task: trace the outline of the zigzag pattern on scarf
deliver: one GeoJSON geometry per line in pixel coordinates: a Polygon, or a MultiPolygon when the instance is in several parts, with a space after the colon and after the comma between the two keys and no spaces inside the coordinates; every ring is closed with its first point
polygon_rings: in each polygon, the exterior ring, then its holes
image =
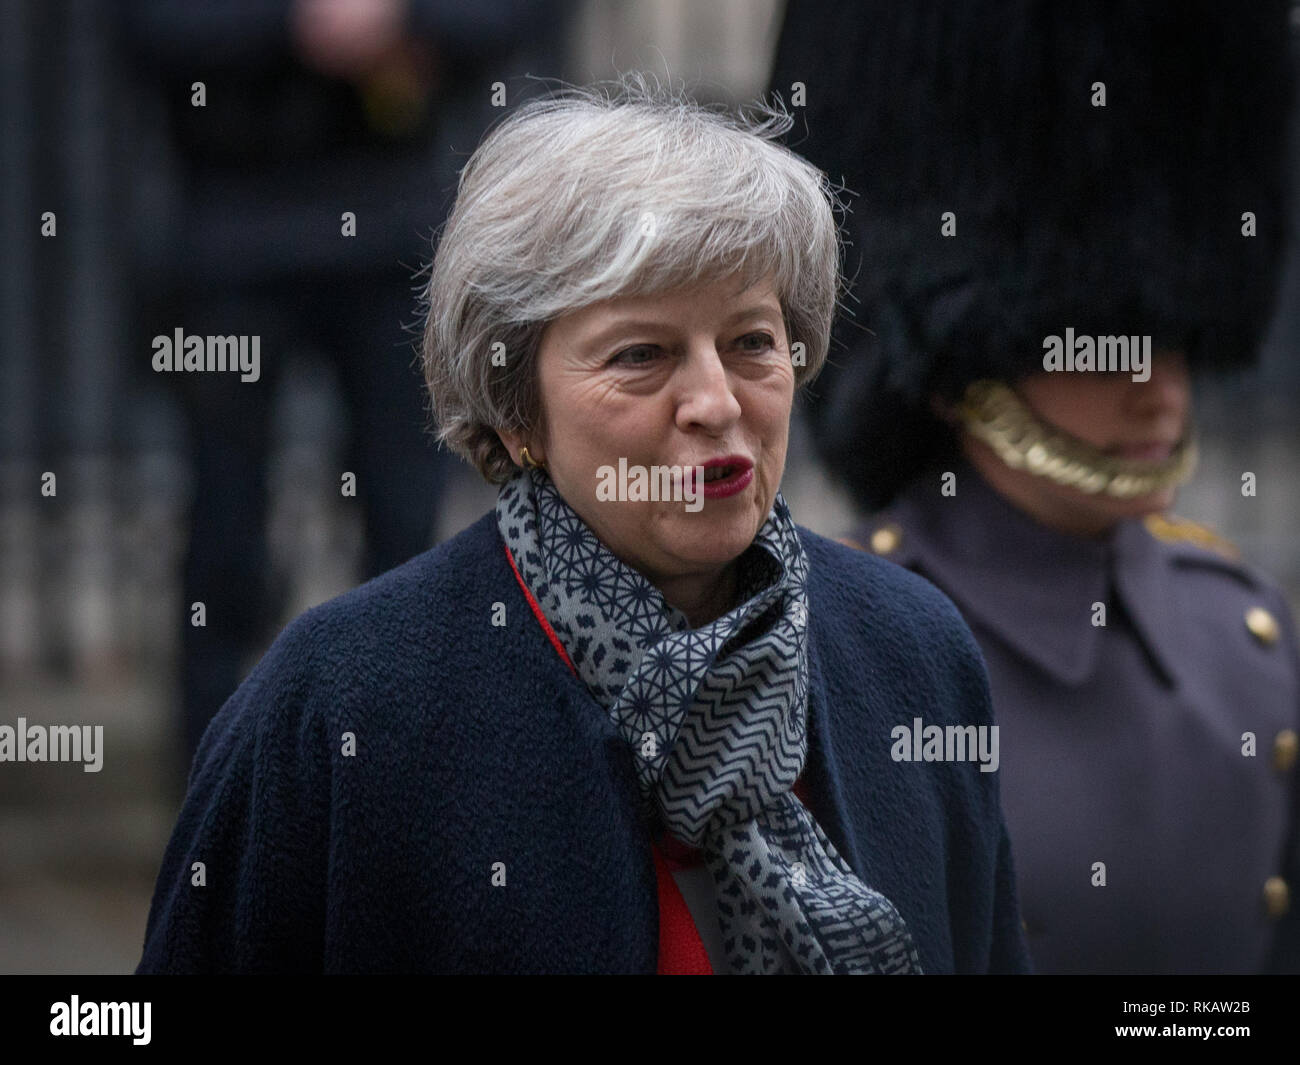
{"type": "Polygon", "coordinates": [[[721,664],[698,689],[691,712],[685,717],[660,781],[660,807],[667,822],[697,846],[708,822],[725,803],[731,806],[722,814],[727,824],[749,819],[754,811],[794,786],[806,756],[806,734],[802,715],[790,713],[790,706],[802,705],[798,645],[777,640],[771,645],[781,653],[721,664]]]}

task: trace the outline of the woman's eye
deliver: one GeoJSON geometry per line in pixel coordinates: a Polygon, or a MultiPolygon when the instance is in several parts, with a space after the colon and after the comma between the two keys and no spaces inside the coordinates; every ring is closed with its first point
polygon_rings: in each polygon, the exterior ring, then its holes
{"type": "Polygon", "coordinates": [[[769,334],[761,332],[747,335],[741,339],[742,346],[746,346],[750,351],[759,352],[775,347],[775,339],[769,334]]]}
{"type": "Polygon", "coordinates": [[[618,364],[635,366],[644,365],[653,359],[656,353],[653,347],[646,345],[638,345],[623,350],[614,356],[611,361],[618,364]]]}

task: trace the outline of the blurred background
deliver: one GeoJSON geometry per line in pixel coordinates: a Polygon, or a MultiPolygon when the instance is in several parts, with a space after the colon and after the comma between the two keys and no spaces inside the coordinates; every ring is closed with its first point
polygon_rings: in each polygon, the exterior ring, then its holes
{"type": "MultiPolygon", "coordinates": [[[[0,973],[130,972],[138,961],[155,875],[181,800],[196,731],[289,618],[461,530],[494,505],[495,491],[420,439],[420,382],[412,367],[418,278],[466,157],[502,108],[493,106],[493,85],[503,83],[507,107],[557,78],[581,83],[640,68],[687,84],[699,100],[739,103],[765,92],[785,8],[781,0],[519,0],[139,0],[6,0],[0,7],[0,218],[0,722],[103,725],[105,761],[99,774],[70,765],[0,763],[0,973]],[[261,382],[195,382],[152,372],[152,337],[186,333],[261,334],[261,382]],[[359,471],[356,497],[339,492],[342,472],[359,471]],[[193,600],[205,601],[208,625],[188,624],[193,600]],[[345,210],[355,213],[355,236],[342,240],[345,210]],[[57,492],[43,496],[42,477],[52,471],[57,492]]],[[[1277,312],[1256,371],[1197,384],[1203,463],[1175,511],[1215,528],[1300,599],[1300,265],[1292,243],[1277,312]],[[1268,489],[1243,502],[1238,485],[1247,469],[1268,489]]],[[[854,521],[853,504],[818,471],[802,427],[796,424],[784,489],[799,521],[821,533],[841,536],[854,521]]]]}

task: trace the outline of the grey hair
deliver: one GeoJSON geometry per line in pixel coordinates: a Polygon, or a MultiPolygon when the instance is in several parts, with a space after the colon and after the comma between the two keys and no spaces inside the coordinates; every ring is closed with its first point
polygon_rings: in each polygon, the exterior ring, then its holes
{"type": "Polygon", "coordinates": [[[796,388],[811,382],[824,364],[841,287],[842,240],[835,213],[844,210],[824,173],[776,141],[795,121],[780,105],[757,102],[734,116],[632,73],[605,87],[566,88],[552,97],[530,99],[507,116],[484,138],[461,172],[457,195],[429,270],[422,358],[437,437],[494,484],[506,480],[516,468],[496,431],[531,432],[541,415],[535,374],[537,353],[546,324],[569,312],[614,297],[655,295],[689,285],[735,278],[743,288],[771,275],[781,302],[789,342],[804,344],[804,364],[795,366],[796,388]]]}

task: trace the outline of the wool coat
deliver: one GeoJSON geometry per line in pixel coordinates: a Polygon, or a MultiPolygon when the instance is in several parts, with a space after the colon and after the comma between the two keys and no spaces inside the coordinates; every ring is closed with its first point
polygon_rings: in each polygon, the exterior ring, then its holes
{"type": "MultiPolygon", "coordinates": [[[[559,656],[526,601],[490,512],[455,538],[294,620],[209,725],[192,766],[188,790],[157,881],[138,972],[261,972],[655,973],[659,912],[651,833],[641,816],[632,750],[559,656]]],[[[925,973],[1028,971],[1011,850],[999,802],[998,775],[972,762],[894,761],[891,730],[904,724],[992,726],[987,678],[980,651],[954,606],[930,584],[897,566],[800,529],[809,564],[809,752],[800,784],[814,816],[858,877],[890,898],[908,924],[925,973]]]]}

